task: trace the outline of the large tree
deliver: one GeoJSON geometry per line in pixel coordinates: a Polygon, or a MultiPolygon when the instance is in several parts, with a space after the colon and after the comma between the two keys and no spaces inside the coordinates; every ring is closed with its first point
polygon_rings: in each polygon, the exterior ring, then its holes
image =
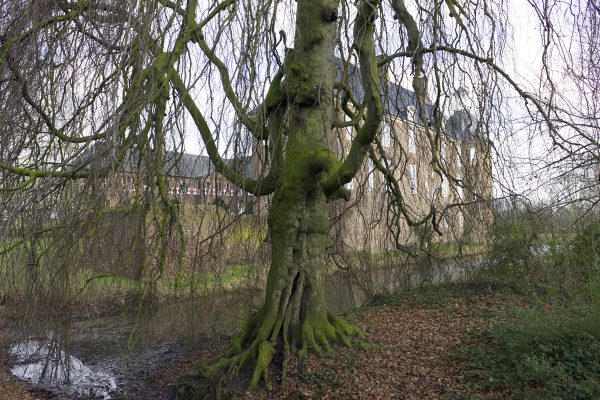
{"type": "MultiPolygon", "coordinates": [[[[177,206],[168,193],[164,167],[166,152],[197,136],[218,171],[235,185],[256,196],[271,196],[268,218],[271,258],[264,302],[232,342],[223,357],[184,379],[180,393],[194,397],[200,378],[243,366],[253,368],[252,387],[267,377],[268,366],[278,353],[322,354],[332,343],[359,344],[361,331],[328,311],[325,302],[325,253],[330,244],[328,203],[351,196],[344,186],[353,179],[369,156],[388,182],[391,210],[412,225],[431,223],[437,230],[436,209],[417,217],[406,210],[401,187],[395,180],[379,141],[387,85],[381,83],[382,69],[394,74],[397,81],[409,83],[416,94],[417,114],[430,145],[432,169],[459,184],[461,179],[448,174],[438,152],[449,100],[460,86],[470,88],[475,106],[471,110],[484,132],[497,129],[502,108],[502,87],[514,90],[553,133],[557,132],[543,99],[523,90],[496,61],[504,49],[510,9],[501,1],[317,0],[278,1],[274,0],[150,0],[140,1],[102,0],[0,1],[0,166],[6,210],[3,222],[13,227],[16,213],[24,213],[42,197],[71,211],[91,198],[74,195],[72,181],[93,192],[97,182],[126,163],[137,171],[136,177],[151,190],[141,190],[136,198],[142,211],[154,210],[157,269],[162,270],[167,256],[166,243],[178,223],[177,206]],[[264,151],[263,171],[250,180],[223,158],[224,152],[239,151],[248,136],[264,151]],[[332,148],[334,129],[352,126],[357,132],[347,152],[341,156],[332,148]]],[[[146,217],[141,217],[140,232],[146,232],[146,217]]],[[[81,218],[91,218],[88,206],[81,218]]]]}

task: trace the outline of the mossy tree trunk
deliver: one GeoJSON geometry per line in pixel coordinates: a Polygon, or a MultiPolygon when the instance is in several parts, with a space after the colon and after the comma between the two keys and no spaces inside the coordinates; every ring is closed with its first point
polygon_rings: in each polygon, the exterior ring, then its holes
{"type": "MultiPolygon", "coordinates": [[[[334,49],[337,38],[337,25],[339,0],[298,0],[294,48],[288,51],[285,62],[285,106],[289,121],[285,128],[287,139],[285,153],[277,167],[272,202],[268,218],[272,255],[264,303],[257,313],[251,316],[240,334],[234,338],[224,356],[185,377],[178,388],[179,398],[197,398],[202,396],[203,379],[212,378],[230,370],[246,367],[254,367],[250,386],[255,387],[268,377],[268,366],[278,353],[283,356],[284,374],[287,357],[292,349],[298,349],[301,357],[311,352],[321,356],[334,342],[349,345],[361,342],[356,338],[362,334],[359,329],[328,312],[325,300],[326,267],[325,258],[326,251],[331,242],[329,235],[328,201],[336,197],[344,197],[343,183],[350,180],[360,166],[381,119],[381,110],[378,91],[366,89],[368,114],[346,161],[339,162],[330,147],[335,112],[334,101],[335,66],[334,49]]],[[[355,31],[358,41],[364,38],[372,51],[372,28],[366,28],[367,22],[372,23],[377,6],[376,2],[363,2],[355,31]]],[[[365,50],[361,62],[370,65],[362,77],[372,84],[378,80],[373,52],[365,50]]],[[[360,42],[356,47],[360,57],[361,49],[360,42]]]]}

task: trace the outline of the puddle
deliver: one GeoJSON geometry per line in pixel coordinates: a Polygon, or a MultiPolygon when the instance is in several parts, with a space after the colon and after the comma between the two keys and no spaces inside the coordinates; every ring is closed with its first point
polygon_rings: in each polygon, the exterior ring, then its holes
{"type": "Polygon", "coordinates": [[[10,353],[18,360],[11,370],[12,374],[19,378],[29,381],[34,384],[53,389],[58,389],[71,395],[98,398],[104,400],[111,399],[110,393],[117,389],[117,382],[115,377],[108,373],[88,367],[78,358],[64,351],[56,340],[49,339],[45,341],[28,340],[11,346],[10,353]]]}

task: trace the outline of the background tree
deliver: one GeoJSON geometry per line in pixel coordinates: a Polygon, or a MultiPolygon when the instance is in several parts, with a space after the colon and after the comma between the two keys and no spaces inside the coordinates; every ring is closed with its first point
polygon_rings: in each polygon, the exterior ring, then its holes
{"type": "MultiPolygon", "coordinates": [[[[388,185],[389,227],[400,234],[399,221],[440,232],[439,221],[445,210],[432,205],[422,216],[407,209],[403,191],[392,173],[391,161],[381,147],[380,133],[387,87],[379,76],[383,69],[395,74],[397,80],[411,85],[417,101],[416,112],[431,148],[430,162],[436,174],[460,186],[465,182],[445,168],[440,149],[449,102],[460,87],[469,89],[471,97],[456,100],[476,117],[478,133],[502,131],[503,89],[511,90],[528,103],[531,116],[539,119],[553,137],[562,137],[552,114],[554,104],[521,88],[497,62],[504,50],[509,12],[502,1],[479,0],[463,4],[454,0],[417,2],[365,0],[300,0],[293,2],[266,0],[183,1],[157,0],[130,2],[111,0],[86,2],[65,0],[39,1],[22,0],[0,2],[0,130],[0,160],[4,231],[22,239],[7,247],[19,246],[49,230],[62,233],[44,245],[44,252],[64,252],[64,246],[76,248],[82,236],[95,234],[87,223],[103,213],[107,181],[125,167],[132,171],[132,204],[139,216],[132,243],[144,243],[145,260],[157,277],[163,273],[168,258],[170,237],[184,238],[180,207],[169,196],[165,174],[166,153],[196,139],[221,174],[238,187],[257,196],[271,196],[268,218],[271,257],[264,304],[248,321],[222,358],[186,378],[180,390],[193,397],[199,384],[197,379],[240,367],[253,367],[252,387],[267,377],[267,367],[278,353],[286,357],[297,347],[303,356],[311,352],[322,354],[333,343],[360,344],[361,331],[328,311],[325,305],[325,254],[330,245],[328,203],[351,199],[344,185],[353,180],[368,157],[388,185]],[[262,170],[250,180],[224,160],[226,154],[246,155],[252,146],[262,149],[262,170]],[[340,157],[333,150],[334,130],[350,126],[357,130],[348,152],[340,157]]],[[[66,280],[80,261],[55,257],[66,280]]],[[[176,259],[183,264],[184,242],[176,259]]],[[[576,134],[584,138],[587,131],[581,128],[576,134]]],[[[31,254],[34,267],[39,256],[31,254]]]]}

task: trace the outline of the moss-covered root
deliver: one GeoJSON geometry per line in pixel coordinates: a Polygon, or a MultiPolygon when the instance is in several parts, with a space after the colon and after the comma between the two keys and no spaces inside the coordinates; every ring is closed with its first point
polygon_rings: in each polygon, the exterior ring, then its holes
{"type": "MultiPolygon", "coordinates": [[[[176,399],[186,400],[216,397],[219,379],[225,374],[238,371],[249,366],[254,368],[252,378],[249,389],[257,388],[261,381],[268,381],[268,368],[277,352],[276,343],[258,336],[255,321],[250,321],[242,332],[232,342],[224,356],[183,377],[176,388],[176,399]],[[251,343],[244,347],[244,343],[251,343]]],[[[330,314],[325,317],[308,319],[302,323],[291,343],[300,344],[299,356],[304,357],[311,353],[322,356],[331,349],[331,344],[340,344],[352,347],[365,347],[365,343],[361,340],[363,333],[359,328],[336,316],[330,314]]],[[[284,358],[284,369],[286,363],[284,358]]]]}
{"type": "Polygon", "coordinates": [[[365,334],[359,328],[340,318],[329,313],[326,318],[308,320],[302,323],[300,333],[301,348],[298,355],[305,357],[311,352],[319,356],[323,356],[325,351],[330,351],[331,347],[331,343],[341,344],[350,347],[362,347],[363,343],[361,339],[365,334]]]}
{"type": "Polygon", "coordinates": [[[275,353],[275,349],[272,343],[268,342],[263,342],[259,347],[255,370],[254,371],[252,380],[250,385],[250,389],[256,388],[259,384],[261,379],[264,379],[265,383],[267,383],[268,377],[268,367],[272,360],[275,353]]]}
{"type": "Polygon", "coordinates": [[[235,372],[247,367],[253,366],[254,370],[249,389],[256,389],[263,379],[266,383],[268,379],[268,368],[276,353],[275,344],[269,341],[257,338],[246,348],[240,352],[235,351],[240,349],[240,345],[247,336],[247,333],[242,333],[235,338],[224,356],[187,374],[180,380],[175,388],[175,398],[179,400],[186,400],[210,398],[214,398],[217,396],[219,383],[221,379],[225,374],[235,372]]]}

